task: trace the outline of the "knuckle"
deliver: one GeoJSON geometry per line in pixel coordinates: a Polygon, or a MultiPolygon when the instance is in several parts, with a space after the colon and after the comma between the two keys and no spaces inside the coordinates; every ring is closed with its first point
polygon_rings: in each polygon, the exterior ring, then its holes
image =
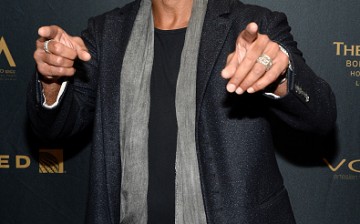
{"type": "Polygon", "coordinates": [[[234,78],[234,77],[230,79],[229,83],[231,84],[238,85],[238,81],[235,79],[234,78]]]}
{"type": "Polygon", "coordinates": [[[76,69],[74,68],[70,68],[70,76],[74,75],[76,71],[76,69]]]}
{"type": "Polygon", "coordinates": [[[243,90],[245,90],[249,88],[250,87],[250,83],[246,80],[242,82],[240,86],[243,90]]]}
{"type": "Polygon", "coordinates": [[[39,71],[43,71],[44,69],[44,65],[42,64],[37,64],[37,68],[39,71]]]}
{"type": "Polygon", "coordinates": [[[36,62],[37,63],[41,63],[45,61],[44,59],[44,55],[43,52],[42,52],[38,50],[36,50],[33,55],[33,57],[36,62]]]}
{"type": "Polygon", "coordinates": [[[56,57],[55,60],[56,65],[62,66],[60,65],[64,64],[64,59],[61,57],[56,57]]]}
{"type": "Polygon", "coordinates": [[[254,86],[252,86],[255,91],[257,91],[265,88],[266,87],[263,83],[259,82],[257,82],[252,85],[254,86]]]}
{"type": "Polygon", "coordinates": [[[75,73],[75,69],[73,68],[66,68],[68,69],[64,69],[64,71],[63,75],[66,76],[71,76],[75,73]]]}
{"type": "Polygon", "coordinates": [[[276,53],[276,50],[279,50],[279,45],[277,43],[270,41],[268,44],[270,49],[273,50],[275,50],[276,53]]]}
{"type": "Polygon", "coordinates": [[[48,74],[48,69],[49,69],[47,65],[43,63],[41,64],[37,64],[37,68],[40,73],[46,75],[48,74]]]}
{"type": "Polygon", "coordinates": [[[36,60],[34,61],[38,61],[40,58],[40,56],[38,50],[36,50],[33,55],[33,58],[36,60]]]}
{"type": "Polygon", "coordinates": [[[68,56],[71,60],[75,60],[78,56],[77,52],[75,50],[73,51],[72,52],[68,54],[68,56]]]}
{"type": "Polygon", "coordinates": [[[253,70],[253,74],[257,76],[259,76],[263,75],[265,71],[263,67],[265,66],[260,65],[258,66],[254,66],[253,70]]]}
{"type": "Polygon", "coordinates": [[[280,48],[279,44],[275,42],[271,41],[271,43],[273,46],[275,48],[281,50],[278,48],[280,48]]]}
{"type": "Polygon", "coordinates": [[[61,75],[67,74],[66,73],[65,68],[61,67],[56,67],[55,71],[56,69],[56,72],[54,73],[61,75]]]}
{"type": "Polygon", "coordinates": [[[53,46],[52,52],[55,54],[60,54],[62,52],[62,48],[61,44],[55,43],[51,46],[53,46]]]}
{"type": "Polygon", "coordinates": [[[279,60],[284,62],[286,64],[290,63],[289,62],[289,58],[284,52],[280,51],[282,53],[278,54],[279,60]]]}
{"type": "Polygon", "coordinates": [[[240,79],[239,76],[235,76],[231,78],[229,82],[230,83],[236,85],[238,85],[240,83],[240,79]]]}
{"type": "Polygon", "coordinates": [[[232,83],[237,85],[240,84],[245,78],[246,76],[247,75],[240,72],[236,72],[232,78],[231,78],[230,82],[232,82],[232,83]]]}
{"type": "Polygon", "coordinates": [[[58,71],[59,76],[71,76],[75,73],[75,69],[73,68],[58,67],[57,69],[58,71]]]}
{"type": "Polygon", "coordinates": [[[74,61],[70,60],[69,61],[68,63],[69,67],[70,67],[74,69],[73,67],[74,65],[74,61]]]}
{"type": "Polygon", "coordinates": [[[248,55],[244,58],[243,63],[248,66],[249,66],[257,60],[256,56],[254,55],[248,55]]]}
{"type": "Polygon", "coordinates": [[[74,61],[66,59],[65,58],[63,65],[65,67],[69,68],[73,68],[74,61]]]}
{"type": "Polygon", "coordinates": [[[268,71],[268,73],[264,78],[265,82],[269,84],[273,82],[277,79],[278,76],[274,73],[269,73],[268,71]]]}
{"type": "Polygon", "coordinates": [[[270,41],[270,38],[267,36],[269,35],[263,34],[261,35],[260,36],[262,41],[266,42],[270,41]]]}
{"type": "Polygon", "coordinates": [[[43,44],[40,40],[39,38],[36,42],[36,48],[42,48],[43,46],[43,44]]]}
{"type": "Polygon", "coordinates": [[[259,38],[260,45],[265,45],[269,44],[270,40],[268,36],[266,35],[261,35],[261,38],[259,38]]]}

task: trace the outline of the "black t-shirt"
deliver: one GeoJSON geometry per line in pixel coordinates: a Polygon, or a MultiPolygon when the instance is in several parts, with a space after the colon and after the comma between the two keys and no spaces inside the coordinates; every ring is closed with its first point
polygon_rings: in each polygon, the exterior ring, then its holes
{"type": "Polygon", "coordinates": [[[181,54],[183,47],[185,38],[186,28],[174,30],[161,30],[155,29],[154,40],[154,60],[151,78],[150,95],[149,137],[148,142],[149,174],[148,199],[148,224],[165,224],[174,223],[175,219],[175,165],[177,137],[177,124],[175,106],[175,100],[176,86],[180,64],[181,54]]]}

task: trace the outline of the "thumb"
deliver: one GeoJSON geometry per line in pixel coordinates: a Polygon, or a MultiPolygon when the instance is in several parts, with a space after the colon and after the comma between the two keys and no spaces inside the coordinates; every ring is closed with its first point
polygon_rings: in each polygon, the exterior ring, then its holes
{"type": "Polygon", "coordinates": [[[73,41],[75,46],[74,46],[77,53],[79,59],[83,61],[89,61],[91,58],[91,56],[86,46],[85,45],[84,41],[79,37],[74,37],[73,41]]]}
{"type": "Polygon", "coordinates": [[[87,50],[88,49],[84,50],[86,49],[79,49],[81,50],[77,50],[78,56],[80,60],[85,61],[89,61],[91,59],[91,55],[90,54],[87,50]]]}

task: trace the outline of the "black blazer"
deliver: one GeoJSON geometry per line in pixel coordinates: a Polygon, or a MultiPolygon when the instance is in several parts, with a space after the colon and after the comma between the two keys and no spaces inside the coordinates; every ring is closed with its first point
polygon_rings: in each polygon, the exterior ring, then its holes
{"type": "MultiPolygon", "coordinates": [[[[336,118],[335,98],[328,84],[314,74],[304,61],[293,39],[284,14],[270,11],[261,7],[243,4],[235,0],[210,0],[203,28],[198,63],[196,106],[196,139],[203,196],[208,223],[215,224],[235,223],[247,224],[290,224],[295,222],[287,194],[275,158],[271,128],[274,118],[296,129],[309,132],[325,133],[332,129],[336,118]],[[289,71],[289,93],[284,97],[276,100],[261,94],[244,94],[240,96],[227,93],[225,86],[227,82],[219,75],[225,64],[227,55],[234,50],[237,35],[252,21],[257,22],[261,33],[267,34],[272,40],[279,43],[289,52],[293,71],[289,71]]],[[[58,107],[51,110],[41,107],[42,97],[35,75],[30,87],[28,106],[29,116],[35,133],[50,138],[62,138],[73,135],[90,125],[94,125],[90,177],[90,184],[87,223],[120,223],[120,197],[121,173],[119,135],[119,84],[123,57],[140,1],[138,0],[125,6],[89,20],[89,25],[82,36],[92,56],[91,61],[83,64],[85,69],[79,68],[75,78],[70,81],[58,107]]]]}

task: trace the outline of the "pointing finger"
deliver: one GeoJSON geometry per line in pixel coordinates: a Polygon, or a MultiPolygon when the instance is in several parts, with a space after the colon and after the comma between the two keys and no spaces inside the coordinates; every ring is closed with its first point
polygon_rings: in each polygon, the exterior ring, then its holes
{"type": "Polygon", "coordinates": [[[257,39],[258,35],[258,26],[256,23],[252,22],[253,23],[249,23],[244,31],[241,32],[237,40],[237,44],[240,44],[241,46],[245,44],[248,45],[252,43],[257,39]]]}
{"type": "Polygon", "coordinates": [[[51,25],[53,26],[44,26],[39,28],[38,32],[39,36],[43,37],[47,39],[55,39],[60,34],[65,32],[59,27],[55,25],[51,25]]]}

